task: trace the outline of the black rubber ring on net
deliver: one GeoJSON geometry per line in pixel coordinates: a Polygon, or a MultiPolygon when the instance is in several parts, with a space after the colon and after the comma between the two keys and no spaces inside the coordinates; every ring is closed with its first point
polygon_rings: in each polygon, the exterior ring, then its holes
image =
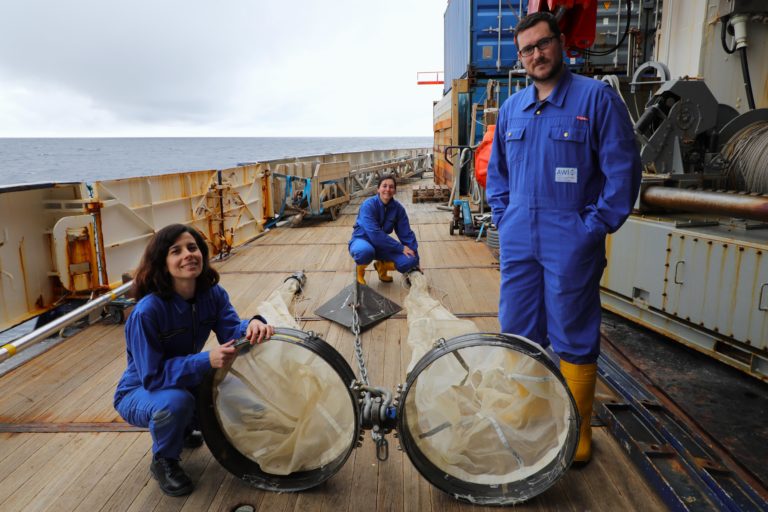
{"type": "Polygon", "coordinates": [[[408,426],[406,407],[408,395],[421,373],[442,357],[453,354],[466,370],[466,364],[457,351],[465,348],[482,346],[507,348],[532,358],[547,368],[567,390],[567,385],[558,368],[548,355],[525,339],[517,336],[495,333],[476,333],[458,336],[446,341],[441,341],[421,358],[407,376],[406,384],[400,394],[397,414],[398,418],[397,428],[403,449],[420,474],[433,485],[459,500],[480,505],[511,505],[525,501],[541,493],[555,483],[571,464],[576,451],[580,421],[575,402],[569,391],[571,421],[566,440],[559,455],[543,468],[525,479],[499,484],[482,484],[466,481],[453,476],[438,467],[422,452],[408,426]]]}
{"type": "MultiPolygon", "coordinates": [[[[360,430],[360,411],[356,394],[350,387],[356,377],[346,360],[329,344],[313,334],[294,329],[278,328],[267,343],[284,342],[303,347],[317,355],[335,371],[347,390],[351,408],[354,412],[354,434],[350,441],[349,447],[333,460],[319,468],[305,471],[298,471],[285,475],[276,475],[262,471],[258,463],[242,454],[227,438],[219,421],[214,402],[214,386],[216,370],[212,370],[198,387],[197,407],[198,421],[206,443],[214,456],[222,466],[235,476],[254,487],[265,490],[279,492],[293,492],[305,490],[316,486],[327,480],[341,469],[355,447],[360,430]]],[[[241,343],[243,351],[251,350],[248,345],[241,343]]]]}

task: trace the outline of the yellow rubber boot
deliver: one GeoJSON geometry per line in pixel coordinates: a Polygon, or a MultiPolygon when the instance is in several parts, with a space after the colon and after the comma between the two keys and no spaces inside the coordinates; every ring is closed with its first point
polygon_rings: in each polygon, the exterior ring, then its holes
{"type": "Polygon", "coordinates": [[[572,364],[561,359],[560,368],[562,373],[575,400],[581,420],[581,425],[579,435],[579,440],[575,456],[574,462],[585,463],[591,459],[591,443],[592,437],[591,420],[597,373],[597,363],[580,365],[572,364]]]}
{"type": "Polygon", "coordinates": [[[366,285],[365,277],[365,273],[367,266],[368,265],[357,265],[356,268],[356,274],[357,282],[363,285],[366,285]]]}
{"type": "Polygon", "coordinates": [[[386,273],[391,270],[395,270],[394,262],[390,261],[374,261],[374,267],[378,273],[380,281],[385,282],[392,282],[393,278],[386,273]]]}

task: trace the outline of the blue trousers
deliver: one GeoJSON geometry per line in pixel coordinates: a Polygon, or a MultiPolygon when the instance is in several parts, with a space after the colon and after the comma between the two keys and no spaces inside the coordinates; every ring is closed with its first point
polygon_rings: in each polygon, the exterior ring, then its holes
{"type": "Polygon", "coordinates": [[[117,411],[124,420],[133,425],[149,429],[153,442],[152,450],[155,457],[179,460],[183,445],[184,436],[194,417],[195,398],[189,390],[174,388],[148,391],[143,388],[137,388],[124,395],[117,407],[117,411]]]}
{"type": "Polygon", "coordinates": [[[522,335],[546,347],[551,343],[554,350],[562,359],[573,364],[589,364],[595,362],[599,356],[601,312],[599,284],[605,265],[604,237],[587,233],[577,211],[559,210],[539,210],[510,205],[499,226],[501,280],[499,310],[499,319],[502,332],[522,335]]]}
{"type": "Polygon", "coordinates": [[[390,251],[385,249],[377,249],[371,243],[364,239],[360,238],[353,238],[349,243],[349,252],[357,265],[369,265],[373,260],[386,261],[393,261],[397,270],[402,274],[418,266],[419,262],[418,252],[415,257],[406,256],[401,252],[390,251]]]}

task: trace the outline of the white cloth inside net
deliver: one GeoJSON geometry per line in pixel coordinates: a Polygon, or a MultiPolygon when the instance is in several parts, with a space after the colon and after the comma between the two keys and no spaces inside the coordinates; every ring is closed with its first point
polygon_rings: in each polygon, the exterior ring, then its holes
{"type": "MultiPolygon", "coordinates": [[[[286,475],[298,471],[312,470],[326,465],[345,453],[354,442],[356,434],[353,407],[347,389],[349,383],[344,383],[339,376],[323,359],[307,349],[284,341],[270,340],[240,353],[227,372],[223,368],[217,372],[214,395],[215,406],[222,429],[230,443],[243,455],[258,463],[263,472],[278,475],[286,475]]],[[[264,302],[257,309],[275,327],[300,329],[288,307],[298,289],[298,282],[290,278],[264,302]]]]}
{"type": "MultiPolygon", "coordinates": [[[[536,360],[511,348],[490,346],[475,346],[458,350],[459,358],[450,353],[438,359],[421,372],[409,391],[405,405],[408,429],[421,452],[434,464],[449,475],[472,483],[492,485],[522,480],[542,470],[562,453],[574,413],[565,387],[550,370],[536,360]]],[[[411,275],[411,290],[405,302],[408,313],[408,342],[413,352],[409,373],[425,353],[432,349],[435,341],[478,331],[473,322],[456,318],[438,302],[429,296],[425,276],[417,273],[411,275]]],[[[531,343],[529,349],[540,350],[538,345],[531,343]]]]}

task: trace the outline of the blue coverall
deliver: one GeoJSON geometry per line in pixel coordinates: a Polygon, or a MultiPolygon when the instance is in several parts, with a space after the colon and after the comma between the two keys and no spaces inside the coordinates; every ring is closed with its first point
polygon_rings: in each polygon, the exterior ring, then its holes
{"type": "Polygon", "coordinates": [[[494,222],[499,230],[501,278],[499,317],[502,331],[524,336],[546,347],[551,342],[553,350],[564,360],[573,364],[589,364],[598,360],[601,316],[599,284],[605,265],[605,235],[617,231],[631,212],[640,186],[641,164],[626,106],[606,83],[573,74],[566,69],[548,99],[537,101],[536,88],[532,85],[510,97],[500,109],[488,170],[486,191],[494,222]]]}
{"type": "Polygon", "coordinates": [[[398,272],[404,273],[418,266],[419,260],[417,249],[418,245],[415,235],[411,229],[405,208],[393,198],[385,205],[377,195],[366,200],[361,204],[351,239],[348,245],[350,254],[357,265],[366,265],[375,259],[381,261],[393,261],[398,272]],[[410,257],[403,254],[404,245],[416,252],[416,257],[410,257]],[[388,235],[394,231],[400,242],[388,235]]]}
{"type": "Polygon", "coordinates": [[[193,301],[187,301],[176,294],[167,301],[153,293],[140,299],[126,322],[127,367],[117,386],[114,398],[115,409],[130,424],[149,428],[153,441],[153,454],[158,457],[178,460],[182,449],[185,432],[190,428],[195,408],[195,389],[211,368],[208,352],[200,352],[213,329],[220,344],[243,336],[251,319],[241,321],[230,302],[228,295],[221,286],[215,285],[207,291],[197,293],[193,301]]]}

